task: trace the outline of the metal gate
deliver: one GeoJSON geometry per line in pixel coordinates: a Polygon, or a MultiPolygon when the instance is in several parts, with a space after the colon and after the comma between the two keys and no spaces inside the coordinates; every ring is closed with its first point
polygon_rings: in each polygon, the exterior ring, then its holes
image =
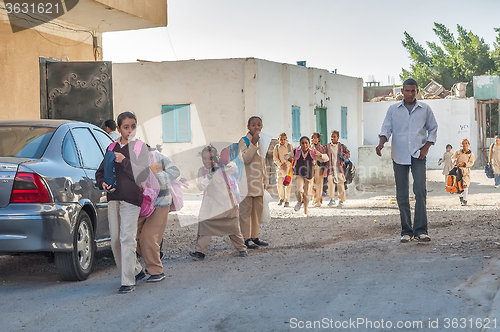
{"type": "Polygon", "coordinates": [[[109,119],[113,119],[112,80],[112,63],[108,61],[104,62],[50,62],[41,60],[40,65],[41,87],[41,118],[52,119],[65,119],[81,121],[91,123],[97,126],[102,127],[103,122],[109,119]]]}

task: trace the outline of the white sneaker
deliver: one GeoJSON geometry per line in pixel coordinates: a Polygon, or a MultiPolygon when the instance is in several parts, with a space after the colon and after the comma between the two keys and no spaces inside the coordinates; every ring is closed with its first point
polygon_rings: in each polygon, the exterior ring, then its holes
{"type": "Polygon", "coordinates": [[[302,205],[302,202],[297,202],[297,203],[294,208],[295,211],[299,211],[302,205]]]}
{"type": "Polygon", "coordinates": [[[500,186],[498,185],[493,186],[496,188],[497,188],[500,186]]]}
{"type": "Polygon", "coordinates": [[[401,243],[405,243],[409,242],[413,240],[413,236],[405,235],[403,235],[400,240],[401,243]]]}

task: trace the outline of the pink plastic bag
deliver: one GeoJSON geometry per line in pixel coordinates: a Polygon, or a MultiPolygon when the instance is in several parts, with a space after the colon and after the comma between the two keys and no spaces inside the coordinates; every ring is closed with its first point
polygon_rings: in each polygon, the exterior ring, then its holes
{"type": "Polygon", "coordinates": [[[186,188],[190,187],[189,186],[186,179],[184,178],[180,178],[179,180],[175,180],[171,182],[170,183],[170,191],[172,198],[172,202],[170,206],[170,212],[180,211],[182,209],[183,205],[183,196],[182,187],[186,188]]]}

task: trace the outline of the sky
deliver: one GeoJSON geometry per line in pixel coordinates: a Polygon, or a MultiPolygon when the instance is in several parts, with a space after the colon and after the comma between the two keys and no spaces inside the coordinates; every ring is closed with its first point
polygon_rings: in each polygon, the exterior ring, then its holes
{"type": "Polygon", "coordinates": [[[493,28],[500,27],[500,0],[433,0],[405,1],[383,0],[182,0],[168,0],[168,27],[121,32],[103,33],[103,60],[119,63],[141,60],[156,61],[177,61],[193,59],[258,58],[283,63],[294,64],[298,61],[306,61],[307,66],[329,70],[345,75],[363,78],[365,82],[375,80],[382,84],[400,84],[399,76],[402,68],[410,69],[409,54],[401,44],[406,30],[417,42],[425,45],[426,41],[440,42],[433,31],[434,22],[444,24],[457,37],[457,24],[483,38],[492,48],[497,34],[493,28]]]}

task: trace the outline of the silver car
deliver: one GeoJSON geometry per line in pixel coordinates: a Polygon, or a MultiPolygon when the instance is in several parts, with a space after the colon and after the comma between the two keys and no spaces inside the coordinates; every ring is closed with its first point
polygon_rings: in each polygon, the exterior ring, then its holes
{"type": "Polygon", "coordinates": [[[97,244],[110,240],[107,216],[107,201],[105,192],[96,186],[95,174],[112,139],[103,130],[91,124],[64,120],[9,120],[0,122],[0,253],[45,252],[53,254],[58,272],[63,280],[85,280],[91,272],[97,244]]]}

